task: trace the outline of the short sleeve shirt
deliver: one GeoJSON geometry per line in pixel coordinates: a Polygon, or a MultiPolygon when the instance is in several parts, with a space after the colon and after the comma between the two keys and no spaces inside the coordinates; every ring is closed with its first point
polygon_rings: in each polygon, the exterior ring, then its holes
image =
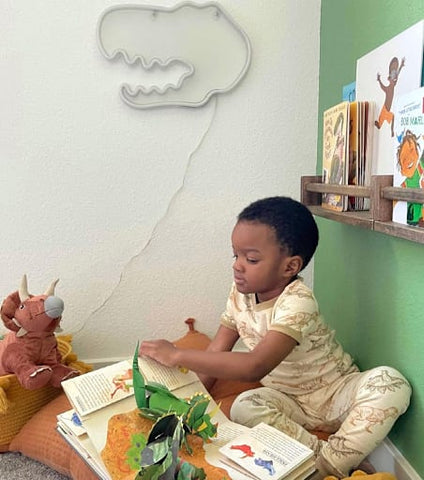
{"type": "Polygon", "coordinates": [[[232,285],[226,309],[221,318],[221,324],[237,331],[244,344],[249,350],[253,350],[269,330],[273,330],[289,336],[296,340],[297,345],[279,365],[261,380],[261,384],[292,395],[300,395],[307,394],[329,385],[341,376],[358,370],[350,355],[344,351],[335,338],[335,332],[326,325],[319,311],[317,302],[311,290],[298,278],[289,284],[278,297],[262,303],[257,303],[254,294],[242,294],[237,291],[235,284],[232,285]]]}

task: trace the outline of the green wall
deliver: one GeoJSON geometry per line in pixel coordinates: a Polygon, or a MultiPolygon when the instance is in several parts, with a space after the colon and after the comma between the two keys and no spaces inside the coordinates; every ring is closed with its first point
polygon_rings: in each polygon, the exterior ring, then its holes
{"type": "MultiPolygon", "coordinates": [[[[323,314],[329,324],[336,328],[339,340],[352,355],[362,369],[387,364],[399,369],[409,380],[414,390],[410,408],[396,423],[390,435],[391,440],[420,475],[424,478],[424,279],[424,245],[327,220],[317,217],[321,239],[315,258],[314,288],[323,314]]],[[[321,173],[322,112],[326,109],[340,102],[342,86],[355,80],[356,60],[424,17],[424,0],[322,0],[321,33],[318,152],[317,163],[317,173],[321,173]]]]}

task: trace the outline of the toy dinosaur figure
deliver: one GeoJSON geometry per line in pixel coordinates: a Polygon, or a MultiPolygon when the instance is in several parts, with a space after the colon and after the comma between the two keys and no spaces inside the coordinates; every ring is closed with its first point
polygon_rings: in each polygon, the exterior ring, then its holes
{"type": "Polygon", "coordinates": [[[63,380],[79,375],[78,371],[61,363],[61,357],[54,332],[59,326],[64,308],[64,301],[56,296],[54,291],[58,280],[53,282],[43,295],[33,295],[28,292],[27,278],[24,274],[19,290],[9,295],[3,302],[1,308],[1,318],[4,324],[10,331],[0,342],[0,375],[9,374],[15,374],[19,382],[24,388],[34,390],[49,384],[59,388],[63,380]]]}

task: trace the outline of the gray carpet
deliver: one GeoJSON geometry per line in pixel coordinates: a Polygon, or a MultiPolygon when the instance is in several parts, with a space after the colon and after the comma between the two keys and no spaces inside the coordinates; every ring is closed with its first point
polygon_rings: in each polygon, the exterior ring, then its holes
{"type": "Polygon", "coordinates": [[[69,480],[69,477],[62,475],[43,464],[15,452],[8,452],[6,453],[0,453],[0,480],[26,480],[30,479],[39,480],[69,480]]]}

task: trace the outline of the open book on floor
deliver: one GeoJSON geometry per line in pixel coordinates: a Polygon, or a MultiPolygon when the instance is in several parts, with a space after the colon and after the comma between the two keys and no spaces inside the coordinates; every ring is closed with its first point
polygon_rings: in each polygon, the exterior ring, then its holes
{"type": "MultiPolygon", "coordinates": [[[[132,364],[130,360],[124,360],[62,382],[63,389],[73,408],[57,416],[57,430],[63,437],[80,455],[102,480],[108,480],[112,479],[101,457],[101,453],[106,444],[109,419],[115,415],[128,412],[137,408],[132,382],[132,364]]],[[[145,358],[139,358],[139,366],[147,382],[155,382],[165,386],[176,395],[183,398],[191,395],[203,387],[196,374],[190,371],[184,371],[165,367],[152,360],[145,358]]]]}
{"type": "MultiPolygon", "coordinates": [[[[97,474],[103,480],[115,480],[115,476],[108,471],[102,459],[107,443],[109,420],[119,414],[128,418],[137,408],[130,374],[132,365],[130,361],[123,361],[68,380],[62,383],[64,390],[74,409],[58,415],[58,431],[97,474]]],[[[247,472],[235,464],[230,466],[227,459],[220,450],[226,444],[243,435],[250,435],[254,430],[230,421],[211,398],[207,411],[214,412],[212,420],[217,426],[217,435],[203,445],[206,463],[224,469],[229,473],[225,480],[248,480],[252,478],[251,472],[247,472]]],[[[168,388],[179,398],[187,399],[200,392],[208,394],[195,373],[189,371],[185,373],[179,369],[164,367],[154,361],[144,358],[139,358],[139,367],[147,383],[160,383],[168,388]]],[[[314,471],[313,460],[308,463],[299,453],[297,476],[282,476],[272,475],[273,479],[301,480],[314,471]]],[[[293,448],[299,448],[303,452],[306,447],[298,447],[298,443],[272,428],[276,441],[281,447],[273,447],[278,452],[283,447],[282,438],[286,440],[287,450],[284,455],[294,463],[293,448]]],[[[127,462],[127,454],[122,455],[115,450],[114,457],[119,457],[122,462],[127,462]]],[[[269,478],[269,473],[262,469],[267,474],[256,478],[269,478]]],[[[269,434],[268,438],[271,442],[274,437],[269,434]]]]}

